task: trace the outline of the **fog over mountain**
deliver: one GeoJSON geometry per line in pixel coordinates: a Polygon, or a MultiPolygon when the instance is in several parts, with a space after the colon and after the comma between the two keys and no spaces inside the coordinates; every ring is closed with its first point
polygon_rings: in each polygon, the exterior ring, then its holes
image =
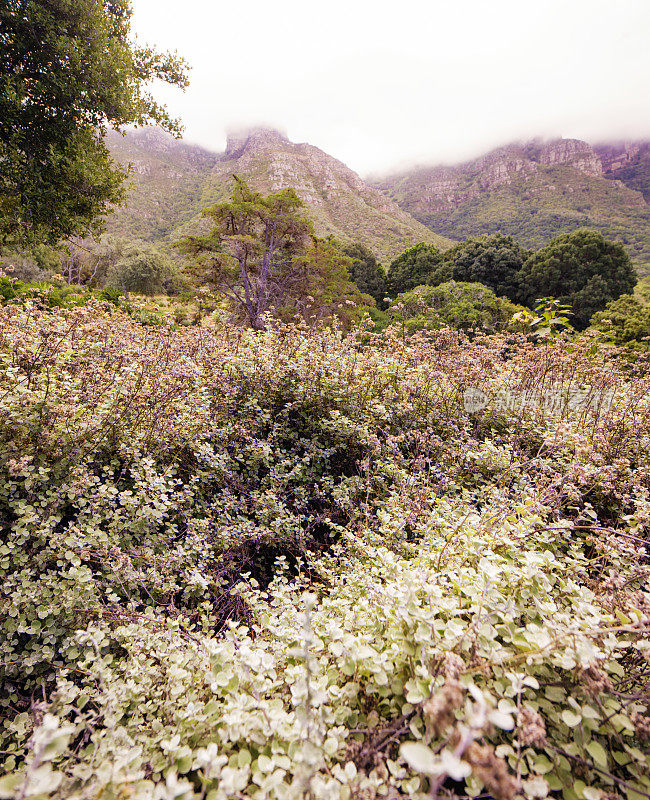
{"type": "Polygon", "coordinates": [[[225,149],[228,126],[262,124],[285,129],[291,141],[307,141],[336,157],[363,176],[418,162],[452,163],[473,158],[508,141],[564,137],[591,141],[650,138],[650,106],[647,101],[650,60],[647,38],[650,27],[650,4],[645,0],[535,0],[498,0],[488,3],[471,0],[405,0],[401,3],[335,0],[306,9],[299,0],[280,0],[272,5],[250,0],[244,14],[237,4],[209,4],[199,0],[186,0],[181,10],[170,0],[134,0],[136,26],[147,40],[179,51],[193,67],[188,92],[153,86],[153,90],[186,125],[186,138],[216,152],[225,149]]]}
{"type": "Polygon", "coordinates": [[[393,173],[376,180],[373,184],[418,220],[438,233],[456,239],[499,232],[511,235],[525,247],[538,248],[557,235],[581,228],[591,228],[624,244],[638,271],[644,275],[650,269],[650,142],[616,142],[593,145],[577,139],[535,140],[500,147],[478,157],[455,165],[423,166],[393,173]]]}

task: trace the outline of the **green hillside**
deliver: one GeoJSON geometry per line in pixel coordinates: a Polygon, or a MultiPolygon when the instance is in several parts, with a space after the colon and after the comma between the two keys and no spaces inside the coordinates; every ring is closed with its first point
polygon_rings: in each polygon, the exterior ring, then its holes
{"type": "Polygon", "coordinates": [[[107,143],[113,157],[118,163],[131,166],[127,204],[114,210],[107,220],[107,231],[112,234],[152,241],[164,239],[177,227],[197,213],[205,179],[216,160],[216,156],[204,149],[177,141],[160,130],[152,128],[128,133],[124,136],[112,132],[107,138],[107,143]]]}
{"type": "Polygon", "coordinates": [[[288,186],[294,187],[303,201],[319,236],[333,235],[344,243],[359,242],[372,249],[382,261],[388,262],[407,248],[422,241],[446,248],[452,243],[416,220],[376,189],[369,186],[355,173],[339,161],[311,145],[291,143],[282,133],[267,129],[254,129],[230,136],[225,154],[219,155],[178,142],[157,131],[147,130],[109,138],[109,145],[116,160],[134,165],[127,207],[116,210],[107,223],[107,232],[150,240],[170,240],[202,226],[201,209],[230,197],[235,175],[247,180],[253,188],[266,193],[288,186]]]}
{"type": "Polygon", "coordinates": [[[546,155],[541,157],[534,147],[516,146],[501,149],[483,158],[457,167],[418,169],[406,174],[387,178],[378,184],[389,197],[423,223],[444,235],[457,239],[499,231],[511,235],[525,246],[537,248],[558,235],[580,228],[591,228],[623,243],[641,274],[650,273],[650,209],[642,193],[644,160],[636,171],[628,167],[629,186],[623,185],[617,173],[605,174],[595,153],[585,142],[583,148],[567,155],[567,151],[546,146],[546,155]]]}
{"type": "Polygon", "coordinates": [[[609,238],[620,240],[626,247],[638,270],[644,273],[650,271],[650,208],[637,202],[638,193],[604,179],[593,179],[569,167],[552,167],[536,178],[521,184],[503,187],[473,199],[463,206],[430,214],[416,214],[420,221],[451,237],[462,239],[478,234],[501,231],[514,237],[526,246],[538,248],[559,234],[582,228],[594,228],[609,238]]]}

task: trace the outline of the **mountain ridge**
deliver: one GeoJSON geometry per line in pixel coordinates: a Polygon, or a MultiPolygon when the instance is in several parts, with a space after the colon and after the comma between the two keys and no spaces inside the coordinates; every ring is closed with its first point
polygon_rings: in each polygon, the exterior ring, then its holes
{"type": "Polygon", "coordinates": [[[499,231],[509,234],[528,247],[539,247],[555,236],[580,227],[594,228],[610,238],[622,240],[641,274],[650,270],[650,143],[642,142],[592,144],[576,139],[536,140],[516,142],[496,148],[481,156],[453,165],[418,166],[374,179],[372,184],[423,223],[452,238],[460,239],[499,231]]]}
{"type": "Polygon", "coordinates": [[[378,190],[368,185],[349,167],[313,145],[291,142],[285,134],[273,128],[257,127],[230,133],[225,151],[219,154],[174,140],[159,131],[147,129],[109,137],[107,143],[117,161],[132,164],[132,184],[127,207],[117,209],[107,223],[108,232],[154,240],[169,240],[181,234],[201,229],[205,224],[200,211],[205,207],[229,198],[234,182],[234,175],[247,180],[254,189],[265,193],[292,186],[304,202],[319,236],[333,235],[344,243],[360,242],[375,252],[381,260],[390,261],[408,247],[423,241],[445,248],[451,246],[452,241],[437,234],[413,218],[378,190]]]}

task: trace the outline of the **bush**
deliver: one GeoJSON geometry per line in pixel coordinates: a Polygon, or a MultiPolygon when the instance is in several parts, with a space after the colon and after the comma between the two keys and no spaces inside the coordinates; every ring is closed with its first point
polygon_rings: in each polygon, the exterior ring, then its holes
{"type": "Polygon", "coordinates": [[[389,314],[395,322],[400,323],[408,333],[424,330],[437,330],[447,327],[466,332],[481,332],[494,333],[505,329],[515,313],[524,309],[497,296],[481,283],[468,283],[449,281],[435,286],[421,286],[410,292],[400,294],[390,305],[389,314]]]}
{"type": "Polygon", "coordinates": [[[385,300],[387,290],[386,275],[384,269],[372,252],[362,244],[356,243],[342,247],[344,253],[352,260],[349,270],[350,276],[361,293],[371,296],[379,309],[385,309],[386,305],[385,300]]]}
{"type": "Polygon", "coordinates": [[[519,274],[521,302],[531,306],[537,298],[552,296],[561,302],[572,306],[575,326],[580,329],[586,328],[593,314],[602,309],[612,300],[633,290],[637,280],[630,260],[621,244],[608,241],[599,233],[587,230],[581,230],[560,236],[534,254],[526,261],[519,274]]]}
{"type": "Polygon", "coordinates": [[[650,378],[634,377],[589,338],[534,345],[518,334],[468,338],[454,330],[406,339],[393,329],[377,334],[275,324],[263,333],[224,327],[179,329],[141,326],[119,309],[91,301],[81,308],[50,310],[10,304],[0,308],[0,561],[2,632],[0,640],[2,795],[7,797],[270,798],[430,797],[443,784],[458,795],[595,797],[619,787],[648,792],[648,581],[645,557],[650,506],[650,378]],[[467,391],[485,402],[467,410],[467,391]]]}
{"type": "Polygon", "coordinates": [[[395,297],[400,293],[412,290],[425,283],[437,284],[451,279],[451,272],[448,264],[443,261],[443,253],[433,245],[421,243],[407,250],[391,263],[388,270],[387,286],[390,297],[395,297]]]}
{"type": "Polygon", "coordinates": [[[616,300],[609,303],[604,310],[595,314],[591,321],[591,325],[607,334],[611,340],[618,345],[633,343],[639,344],[643,343],[647,347],[650,340],[650,309],[644,306],[632,295],[624,295],[616,300]]]}
{"type": "Polygon", "coordinates": [[[153,247],[140,243],[134,243],[125,247],[117,261],[108,270],[106,277],[106,286],[113,290],[118,290],[124,293],[132,292],[147,295],[154,295],[166,293],[172,286],[176,292],[181,285],[180,279],[174,266],[168,258],[153,247]]]}
{"type": "Polygon", "coordinates": [[[519,298],[518,272],[530,254],[511,237],[498,233],[493,235],[471,238],[454,246],[444,254],[444,259],[451,269],[451,275],[455,281],[484,284],[499,297],[506,297],[515,303],[519,298]]]}

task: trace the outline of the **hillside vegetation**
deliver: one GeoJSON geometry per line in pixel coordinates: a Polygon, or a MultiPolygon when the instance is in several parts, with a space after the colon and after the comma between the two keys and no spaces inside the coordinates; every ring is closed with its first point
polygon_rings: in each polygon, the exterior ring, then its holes
{"type": "Polygon", "coordinates": [[[126,205],[115,208],[108,218],[108,230],[111,235],[154,241],[163,240],[172,234],[178,227],[194,217],[200,204],[206,174],[216,162],[216,155],[199,147],[178,142],[158,129],[149,129],[136,134],[132,132],[125,135],[114,133],[108,135],[106,141],[112,157],[125,168],[131,166],[126,205]]]}
{"type": "Polygon", "coordinates": [[[525,247],[539,248],[557,235],[581,228],[597,229],[606,237],[623,242],[640,275],[650,271],[650,211],[643,194],[648,188],[644,172],[648,166],[640,154],[626,166],[605,172],[598,154],[584,142],[570,148],[560,139],[554,152],[554,142],[545,145],[514,145],[498,149],[480,159],[453,167],[420,168],[383,179],[376,184],[403,209],[439,233],[457,239],[498,232],[511,235],[525,247]]]}
{"type": "Polygon", "coordinates": [[[207,205],[226,200],[234,189],[234,174],[249,183],[254,190],[266,193],[292,186],[304,202],[319,236],[333,235],[343,243],[361,243],[376,253],[381,260],[388,262],[409,246],[424,241],[443,248],[451,246],[451,241],[432,232],[375,189],[364,183],[359,176],[339,161],[311,145],[294,143],[277,131],[269,129],[251,129],[229,137],[226,151],[221,154],[210,153],[200,148],[183,144],[156,130],[130,132],[124,137],[113,135],[107,140],[111,151],[121,163],[133,165],[128,205],[107,218],[108,233],[158,241],[171,241],[181,235],[202,230],[200,212],[207,205]]]}

